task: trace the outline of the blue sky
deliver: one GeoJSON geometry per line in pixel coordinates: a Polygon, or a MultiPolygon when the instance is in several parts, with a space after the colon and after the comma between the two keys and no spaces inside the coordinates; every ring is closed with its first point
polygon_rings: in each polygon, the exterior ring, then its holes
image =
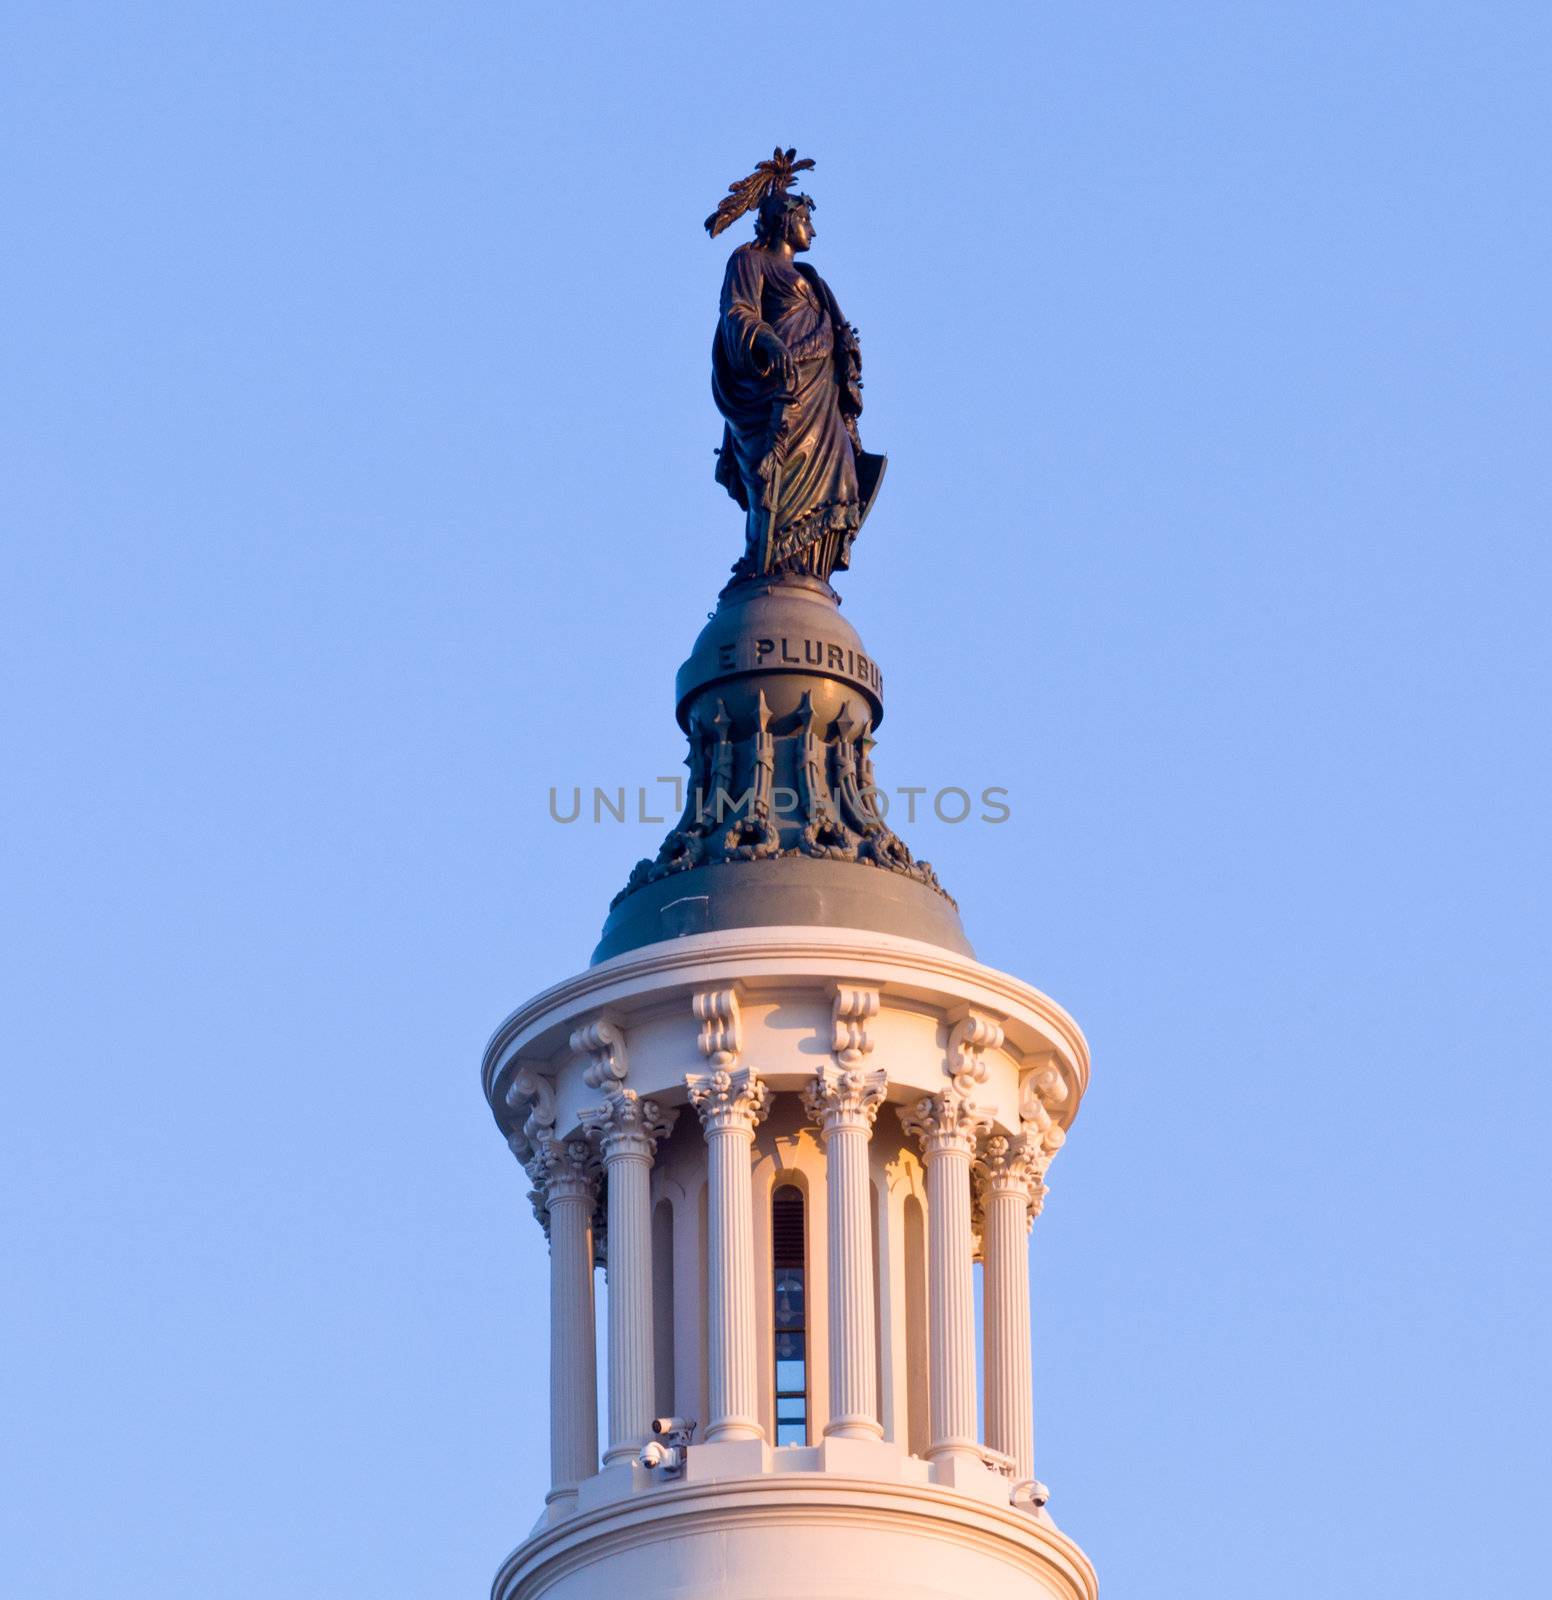
{"type": "Polygon", "coordinates": [[[878,769],[887,783],[1006,785],[1010,822],[905,829],[958,898],[979,953],[1061,999],[1089,1032],[1095,1078],[1034,1239],[1039,1459],[1057,1517],[1093,1555],[1109,1598],[1526,1593],[1541,1576],[1547,1444],[1548,711],[1548,12],[1541,5],[1407,3],[831,7],[772,18],[728,8],[12,4],[0,25],[4,304],[4,1025],[9,1071],[0,1163],[6,1567],[17,1595],[479,1596],[543,1493],[544,1260],[521,1180],[479,1097],[480,1048],[510,1007],[587,960],[610,896],[661,828],[551,823],[548,786],[634,783],[677,768],[671,680],[739,544],[738,514],[714,484],[707,350],[725,248],[699,227],[725,186],[780,139],[816,156],[817,263],[863,336],[869,446],[890,453],[890,477],[842,592],[890,687],[878,769]]]}

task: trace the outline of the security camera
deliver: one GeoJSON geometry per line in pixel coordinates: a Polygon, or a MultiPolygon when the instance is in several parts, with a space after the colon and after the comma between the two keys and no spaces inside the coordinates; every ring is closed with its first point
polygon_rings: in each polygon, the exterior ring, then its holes
{"type": "Polygon", "coordinates": [[[1050,1490],[1045,1484],[1036,1479],[1031,1478],[1021,1480],[1013,1486],[1010,1497],[1013,1504],[1038,1512],[1047,1505],[1050,1495],[1050,1490]]]}
{"type": "Polygon", "coordinates": [[[647,1442],[636,1458],[639,1465],[650,1470],[660,1469],[665,1477],[676,1476],[684,1470],[688,1447],[696,1425],[693,1419],[668,1416],[653,1419],[652,1431],[657,1437],[647,1442]]]}
{"type": "Polygon", "coordinates": [[[637,1454],[636,1463],[648,1471],[660,1471],[663,1478],[675,1478],[685,1470],[687,1452],[685,1444],[676,1440],[668,1443],[656,1438],[647,1442],[637,1454]]]}

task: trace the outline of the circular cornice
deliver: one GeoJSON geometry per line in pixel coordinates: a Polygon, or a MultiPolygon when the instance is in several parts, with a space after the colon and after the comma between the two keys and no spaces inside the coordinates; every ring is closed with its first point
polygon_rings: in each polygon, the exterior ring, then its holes
{"type": "Polygon", "coordinates": [[[495,1078],[537,1046],[546,1055],[586,1013],[609,1007],[625,1010],[641,998],[655,999],[713,984],[733,982],[756,988],[807,977],[870,984],[887,993],[925,993],[973,1003],[1011,1019],[1023,1019],[1061,1052],[1072,1072],[1078,1098],[1086,1091],[1089,1077],[1089,1047],[1075,1020],[1051,998],[1011,975],[924,941],[845,929],[774,927],[685,936],[630,951],[588,968],[540,992],[508,1016],[492,1036],[483,1057],[482,1080],[487,1098],[495,1106],[495,1078]]]}

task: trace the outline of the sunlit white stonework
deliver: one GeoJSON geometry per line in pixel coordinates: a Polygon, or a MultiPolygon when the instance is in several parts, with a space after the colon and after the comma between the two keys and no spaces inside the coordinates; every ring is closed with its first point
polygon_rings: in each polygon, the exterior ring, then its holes
{"type": "Polygon", "coordinates": [[[1098,1592],[1087,1558],[1053,1523],[1034,1472],[1027,1230],[1044,1197],[1044,1176],[1087,1087],[1088,1050],[1072,1018],[1034,988],[937,945],[875,932],[805,926],[738,929],[665,940],[607,959],[536,997],[503,1024],[485,1055],[485,1092],[531,1179],[552,1252],[551,1490],[539,1523],[498,1572],[495,1599],[855,1600],[1088,1597],[1098,1592]],[[773,1195],[801,1195],[805,1354],[798,1424],[807,1442],[778,1444],[773,1195]],[[594,1256],[608,1259],[611,1310],[601,1374],[593,1334],[594,1256]],[[985,1262],[983,1338],[974,1339],[972,1257],[985,1262]],[[610,1429],[600,1459],[595,1416],[602,1383],[610,1429]],[[984,1437],[977,1430],[977,1385],[984,1394],[984,1437]]]}

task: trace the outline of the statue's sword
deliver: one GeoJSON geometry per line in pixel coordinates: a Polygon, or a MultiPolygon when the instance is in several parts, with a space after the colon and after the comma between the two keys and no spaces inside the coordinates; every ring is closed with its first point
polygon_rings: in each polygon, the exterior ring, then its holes
{"type": "Polygon", "coordinates": [[[758,571],[763,575],[771,571],[773,562],[777,512],[780,502],[782,456],[780,450],[785,428],[785,395],[778,395],[772,406],[772,441],[769,455],[772,467],[764,498],[768,501],[760,543],[758,571]]]}
{"type": "Polygon", "coordinates": [[[767,574],[772,570],[776,516],[779,499],[781,473],[779,463],[773,471],[768,486],[767,497],[772,502],[765,513],[764,526],[761,539],[759,570],[762,575],[767,574]]]}

